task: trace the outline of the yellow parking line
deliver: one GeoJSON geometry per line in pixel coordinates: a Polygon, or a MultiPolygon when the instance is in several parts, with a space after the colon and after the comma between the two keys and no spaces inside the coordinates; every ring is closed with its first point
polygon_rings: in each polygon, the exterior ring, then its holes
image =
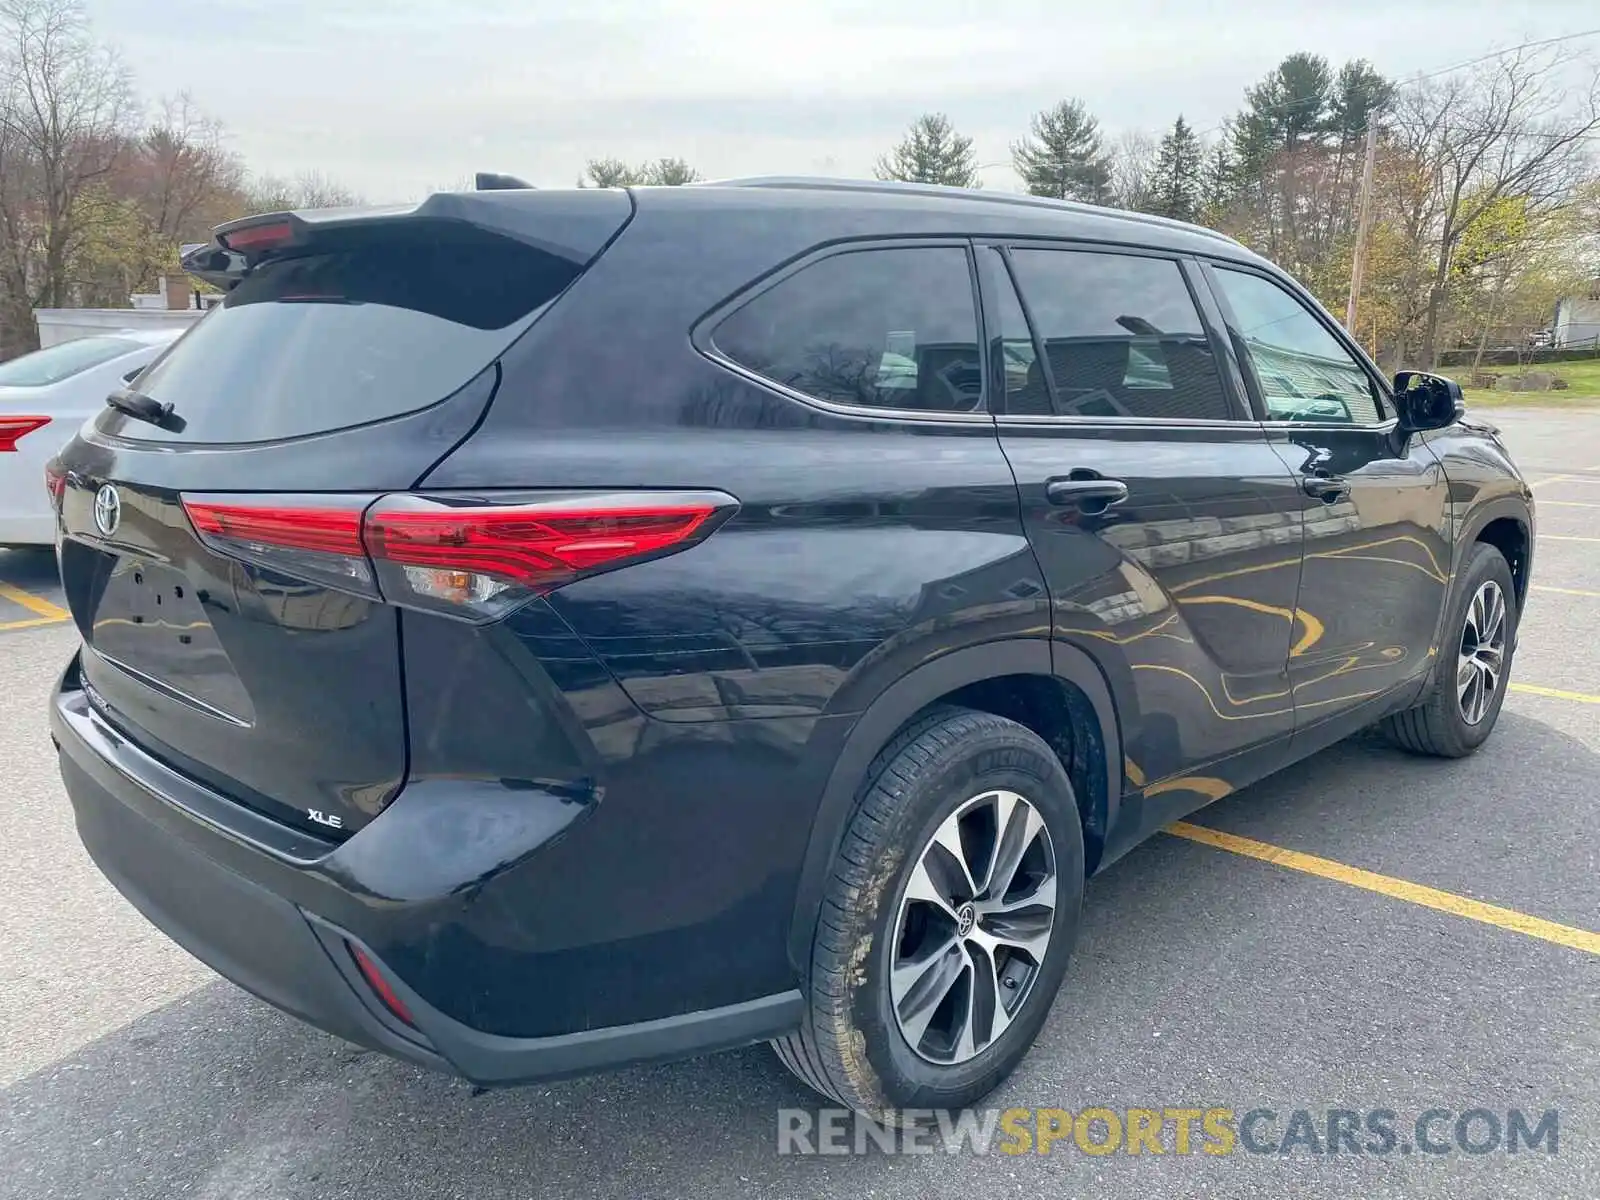
{"type": "Polygon", "coordinates": [[[1600,471],[1600,464],[1578,468],[1575,472],[1560,473],[1530,482],[1529,487],[1539,487],[1546,484],[1562,482],[1574,482],[1591,483],[1600,481],[1588,477],[1600,471]]]}
{"type": "Polygon", "coordinates": [[[1569,535],[1539,534],[1539,540],[1565,541],[1572,542],[1600,543],[1600,537],[1575,536],[1569,535]]]}
{"type": "Polygon", "coordinates": [[[1557,500],[1539,500],[1538,507],[1543,508],[1556,506],[1567,507],[1600,508],[1600,503],[1557,500]]]}
{"type": "Polygon", "coordinates": [[[1600,598],[1600,592],[1589,590],[1566,588],[1544,585],[1531,585],[1531,591],[1546,592],[1594,598],[1600,598]]]}
{"type": "Polygon", "coordinates": [[[1508,685],[1510,691],[1591,704],[1600,704],[1600,696],[1533,685],[1514,682],[1508,685]]]}
{"type": "Polygon", "coordinates": [[[66,618],[52,617],[38,617],[16,621],[0,623],[0,632],[58,624],[63,622],[66,618]]]}
{"type": "Polygon", "coordinates": [[[69,619],[70,615],[68,611],[42,598],[0,580],[0,597],[10,601],[33,612],[39,616],[58,621],[69,619]]]}
{"type": "Polygon", "coordinates": [[[1178,822],[1167,827],[1166,832],[1205,845],[1440,911],[1600,956],[1600,935],[1423,885],[1371,872],[1346,864],[1186,822],[1178,822]]]}

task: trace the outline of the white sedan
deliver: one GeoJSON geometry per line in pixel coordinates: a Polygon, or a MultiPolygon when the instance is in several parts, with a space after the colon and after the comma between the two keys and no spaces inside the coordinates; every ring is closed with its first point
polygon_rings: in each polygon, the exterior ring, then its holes
{"type": "Polygon", "coordinates": [[[180,328],[143,331],[125,331],[68,341],[0,364],[0,547],[53,544],[55,521],[44,480],[45,463],[67,443],[85,421],[103,408],[108,394],[125,385],[185,331],[180,328]]]}

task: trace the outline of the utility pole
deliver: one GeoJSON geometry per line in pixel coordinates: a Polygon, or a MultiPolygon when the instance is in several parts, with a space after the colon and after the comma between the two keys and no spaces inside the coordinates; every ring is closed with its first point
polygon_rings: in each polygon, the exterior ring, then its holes
{"type": "Polygon", "coordinates": [[[1377,144],[1378,128],[1375,113],[1369,116],[1365,149],[1365,155],[1358,204],[1358,226],[1352,264],[1350,289],[1345,323],[1348,331],[1356,336],[1356,319],[1366,257],[1371,215],[1371,194],[1377,144]]]}

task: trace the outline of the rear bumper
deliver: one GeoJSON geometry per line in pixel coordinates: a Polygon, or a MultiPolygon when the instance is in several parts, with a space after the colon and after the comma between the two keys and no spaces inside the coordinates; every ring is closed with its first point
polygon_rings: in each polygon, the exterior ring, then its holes
{"type": "Polygon", "coordinates": [[[50,546],[54,544],[55,530],[55,517],[47,510],[41,514],[15,513],[0,516],[0,546],[50,546]]]}
{"type": "MultiPolygon", "coordinates": [[[[77,685],[74,665],[52,701],[51,725],[81,839],[101,871],[155,926],[218,972],[271,1004],[338,1037],[422,1066],[449,1071],[483,1084],[506,1084],[578,1074],[628,1064],[684,1057],[779,1036],[799,1023],[802,1005],[798,990],[765,996],[742,1003],[612,1027],[542,1037],[514,1037],[477,1030],[440,1010],[412,989],[384,958],[385,947],[438,940],[451,911],[432,894],[409,904],[378,896],[350,878],[361,857],[350,850],[382,821],[341,845],[318,842],[200,788],[134,747],[100,716],[77,685]],[[378,961],[415,1022],[411,1029],[395,1018],[359,976],[346,943],[356,944],[378,961]]],[[[460,889],[436,878],[441,894],[459,897],[460,889]]]]}
{"type": "Polygon", "coordinates": [[[277,1007],[317,1027],[352,1042],[434,1068],[445,1069],[447,1064],[430,1048],[398,1034],[364,1000],[339,969],[311,923],[297,907],[223,867],[168,834],[110,791],[100,772],[87,769],[80,756],[85,744],[58,724],[56,736],[62,742],[62,773],[73,804],[80,837],[99,869],[144,916],[185,949],[224,976],[277,1007]]]}
{"type": "Polygon", "coordinates": [[[44,466],[53,453],[60,448],[60,442],[48,438],[55,424],[22,439],[15,453],[0,455],[0,546],[49,545],[54,543],[56,520],[44,482],[44,466]]]}

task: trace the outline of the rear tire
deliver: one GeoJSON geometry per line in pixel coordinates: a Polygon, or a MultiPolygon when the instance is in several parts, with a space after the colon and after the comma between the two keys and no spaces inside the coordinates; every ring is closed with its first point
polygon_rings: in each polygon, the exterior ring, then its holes
{"type": "Polygon", "coordinates": [[[1480,541],[1470,548],[1458,577],[1429,695],[1422,704],[1383,719],[1380,729],[1394,745],[1416,754],[1454,758],[1469,755],[1486,741],[1495,725],[1507,691],[1515,645],[1518,617],[1516,593],[1510,567],[1499,549],[1480,541]],[[1485,664],[1496,662],[1499,668],[1492,672],[1485,664]]]}
{"type": "Polygon", "coordinates": [[[1059,760],[1041,738],[1015,722],[987,713],[943,707],[903,730],[872,764],[828,878],[813,945],[806,1015],[799,1031],[772,1043],[779,1057],[802,1081],[821,1094],[886,1124],[900,1124],[904,1109],[951,1109],[973,1105],[1002,1081],[1028,1051],[1048,1014],[1076,937],[1083,883],[1083,832],[1073,790],[1059,760]]]}

